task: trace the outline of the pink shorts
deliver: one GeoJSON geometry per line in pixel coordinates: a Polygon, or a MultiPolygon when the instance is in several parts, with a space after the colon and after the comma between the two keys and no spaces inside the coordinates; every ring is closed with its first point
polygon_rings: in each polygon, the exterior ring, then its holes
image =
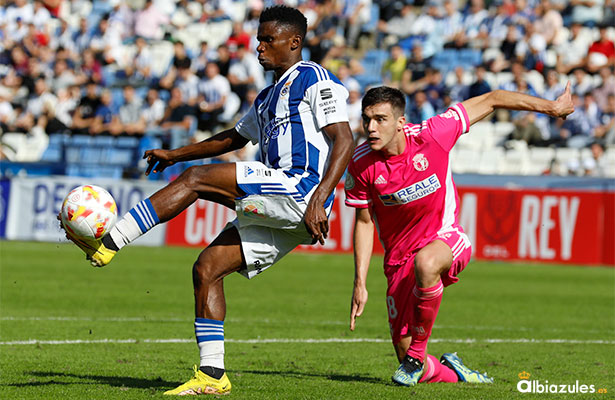
{"type": "MultiPolygon", "coordinates": [[[[409,327],[412,321],[413,298],[412,293],[415,286],[414,260],[419,248],[410,255],[404,265],[385,265],[384,270],[388,285],[386,298],[390,329],[393,344],[400,342],[401,338],[409,335],[409,327]]],[[[441,277],[444,286],[448,286],[460,280],[457,276],[467,265],[471,256],[471,245],[467,236],[461,231],[451,231],[435,238],[444,242],[450,247],[453,253],[453,262],[447,273],[443,273],[441,277]]]]}

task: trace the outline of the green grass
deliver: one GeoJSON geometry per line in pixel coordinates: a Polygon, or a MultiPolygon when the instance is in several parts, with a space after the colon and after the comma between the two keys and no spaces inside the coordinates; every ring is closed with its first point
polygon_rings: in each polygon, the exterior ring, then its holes
{"type": "MultiPolygon", "coordinates": [[[[460,282],[446,290],[428,352],[439,357],[444,352],[457,351],[469,367],[487,372],[496,379],[495,385],[435,384],[406,388],[393,386],[389,379],[397,364],[389,339],[384,297],[385,284],[380,257],[374,257],[368,283],[370,299],[354,333],[347,329],[353,272],[351,255],[310,255],[293,253],[251,282],[236,274],[225,279],[228,310],[225,327],[226,345],[226,366],[234,388],[230,399],[474,399],[554,398],[615,399],[615,269],[472,262],[462,274],[460,282]],[[533,379],[564,384],[582,383],[608,389],[608,394],[522,394],[516,391],[519,371],[530,371],[533,379]],[[351,338],[380,339],[363,343],[309,343],[302,339],[351,338]],[[250,339],[277,339],[297,340],[274,343],[245,343],[250,339]],[[529,343],[518,339],[536,339],[529,343]]],[[[128,247],[105,269],[90,268],[74,245],[0,241],[0,399],[127,399],[162,398],[162,392],[190,378],[192,365],[198,362],[198,351],[194,342],[191,267],[198,249],[128,247]],[[41,341],[124,339],[137,339],[132,343],[32,344],[6,344],[33,339],[41,341]],[[183,339],[178,343],[151,343],[143,339],[183,339]]]]}

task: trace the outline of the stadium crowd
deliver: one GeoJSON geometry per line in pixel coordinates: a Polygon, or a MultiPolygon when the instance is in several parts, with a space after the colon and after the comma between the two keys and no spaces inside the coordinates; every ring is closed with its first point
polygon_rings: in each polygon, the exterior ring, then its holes
{"type": "MultiPolygon", "coordinates": [[[[576,111],[564,121],[526,112],[500,112],[490,118],[493,123],[503,122],[510,128],[498,146],[521,142],[533,147],[592,149],[589,158],[569,161],[562,173],[603,176],[607,167],[604,154],[615,147],[615,0],[418,0],[414,1],[328,0],[273,1],[269,0],[11,0],[0,7],[0,131],[25,136],[31,149],[21,160],[39,161],[52,135],[74,135],[157,138],[164,147],[173,148],[202,139],[218,129],[233,124],[250,105],[259,91],[273,80],[258,64],[255,49],[259,13],[266,7],[280,2],[298,7],[308,19],[309,29],[304,57],[320,63],[339,77],[351,93],[348,100],[351,126],[358,142],[362,138],[360,98],[368,86],[386,84],[401,89],[408,97],[407,117],[414,124],[440,113],[453,104],[495,89],[519,91],[553,100],[563,92],[566,81],[571,80],[576,111]]],[[[8,142],[4,140],[0,157],[20,161],[8,142]]],[[[255,152],[245,151],[230,157],[253,159],[255,152]]]]}

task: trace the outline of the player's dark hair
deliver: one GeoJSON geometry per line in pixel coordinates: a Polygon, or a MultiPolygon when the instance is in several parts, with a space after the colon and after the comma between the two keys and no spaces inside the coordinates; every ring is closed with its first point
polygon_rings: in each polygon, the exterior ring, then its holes
{"type": "Polygon", "coordinates": [[[302,38],[305,38],[307,31],[307,20],[303,14],[297,9],[283,5],[276,5],[265,9],[261,14],[259,19],[259,23],[274,22],[292,27],[302,38]]]}
{"type": "Polygon", "coordinates": [[[404,115],[406,103],[404,94],[400,90],[386,86],[379,86],[371,89],[367,91],[362,100],[362,111],[364,112],[366,108],[378,104],[389,103],[395,114],[400,115],[404,115]]]}

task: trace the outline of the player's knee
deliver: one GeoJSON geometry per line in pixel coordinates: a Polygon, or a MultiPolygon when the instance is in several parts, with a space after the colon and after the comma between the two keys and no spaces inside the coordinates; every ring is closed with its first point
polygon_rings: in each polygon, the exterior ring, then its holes
{"type": "Polygon", "coordinates": [[[218,279],[213,263],[209,262],[206,258],[201,257],[193,264],[193,268],[192,272],[193,276],[193,281],[195,286],[202,286],[210,284],[218,279]]]}
{"type": "Polygon", "coordinates": [[[446,270],[447,264],[443,259],[433,252],[425,252],[419,251],[415,258],[415,273],[418,281],[420,282],[426,279],[430,280],[438,276],[446,270]]]}

